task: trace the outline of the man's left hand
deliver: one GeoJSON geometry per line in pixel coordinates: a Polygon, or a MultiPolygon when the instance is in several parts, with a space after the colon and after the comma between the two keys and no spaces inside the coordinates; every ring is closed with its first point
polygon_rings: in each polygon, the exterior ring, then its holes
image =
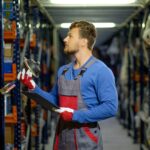
{"type": "Polygon", "coordinates": [[[73,109],[64,107],[59,107],[61,108],[54,111],[60,113],[60,118],[65,121],[72,121],[72,119],[74,111],[73,109]]]}

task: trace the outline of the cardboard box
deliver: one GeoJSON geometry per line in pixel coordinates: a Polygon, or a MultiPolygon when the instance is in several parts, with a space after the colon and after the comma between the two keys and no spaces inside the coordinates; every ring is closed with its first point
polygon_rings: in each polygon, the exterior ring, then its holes
{"type": "Polygon", "coordinates": [[[7,58],[13,57],[12,50],[12,44],[10,43],[5,43],[4,53],[4,57],[9,57],[7,58]]]}
{"type": "Polygon", "coordinates": [[[14,134],[14,125],[10,124],[6,124],[5,127],[5,144],[14,144],[14,137],[15,139],[14,134]]]}

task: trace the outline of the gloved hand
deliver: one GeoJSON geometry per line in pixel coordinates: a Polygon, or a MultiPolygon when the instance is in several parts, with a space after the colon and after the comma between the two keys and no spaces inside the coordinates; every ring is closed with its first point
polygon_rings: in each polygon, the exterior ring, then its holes
{"type": "Polygon", "coordinates": [[[72,119],[74,111],[73,109],[64,107],[60,107],[60,109],[57,109],[54,111],[60,113],[60,118],[65,121],[72,121],[72,119]]]}
{"type": "Polygon", "coordinates": [[[31,90],[33,90],[34,89],[36,85],[34,81],[32,79],[32,74],[30,70],[27,70],[27,72],[24,68],[22,71],[20,71],[17,77],[18,81],[19,80],[26,86],[31,90]]]}

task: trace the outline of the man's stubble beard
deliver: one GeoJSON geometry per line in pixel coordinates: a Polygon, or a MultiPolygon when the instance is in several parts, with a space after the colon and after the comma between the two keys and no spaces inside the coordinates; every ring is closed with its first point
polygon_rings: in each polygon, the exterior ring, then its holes
{"type": "Polygon", "coordinates": [[[64,49],[64,53],[68,55],[75,55],[79,50],[66,51],[64,49]]]}

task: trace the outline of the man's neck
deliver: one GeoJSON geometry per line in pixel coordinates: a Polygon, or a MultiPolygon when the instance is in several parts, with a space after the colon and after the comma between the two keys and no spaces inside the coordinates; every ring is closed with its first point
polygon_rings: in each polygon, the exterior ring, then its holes
{"type": "Polygon", "coordinates": [[[83,51],[83,50],[79,52],[75,55],[76,61],[76,62],[74,66],[75,70],[76,69],[80,68],[83,64],[85,64],[88,59],[92,56],[92,51],[87,50],[89,51],[83,51]]]}

